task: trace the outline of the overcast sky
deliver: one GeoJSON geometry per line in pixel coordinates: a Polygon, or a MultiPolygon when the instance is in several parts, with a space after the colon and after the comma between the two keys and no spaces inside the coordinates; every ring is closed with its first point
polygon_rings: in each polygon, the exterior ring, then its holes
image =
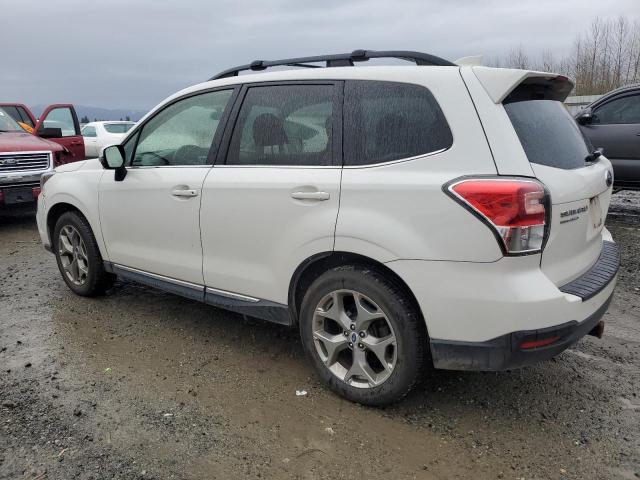
{"type": "Polygon", "coordinates": [[[585,30],[593,18],[625,15],[631,20],[640,18],[640,0],[414,0],[318,0],[311,2],[300,0],[182,0],[178,1],[148,0],[75,1],[69,0],[21,0],[2,2],[0,20],[0,101],[19,101],[30,105],[57,102],[68,102],[99,107],[147,110],[178,89],[205,80],[220,70],[256,59],[269,59],[350,51],[356,49],[402,49],[429,52],[452,60],[466,55],[481,54],[491,57],[507,53],[511,47],[521,44],[533,54],[548,48],[562,55],[569,50],[577,33],[585,30]]]}

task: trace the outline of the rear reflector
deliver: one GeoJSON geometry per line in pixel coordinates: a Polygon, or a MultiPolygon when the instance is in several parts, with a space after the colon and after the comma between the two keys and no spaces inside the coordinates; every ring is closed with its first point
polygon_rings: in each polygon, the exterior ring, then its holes
{"type": "Polygon", "coordinates": [[[447,187],[449,194],[460,203],[472,211],[492,229],[499,240],[506,255],[514,255],[540,252],[545,239],[546,211],[549,202],[543,185],[536,180],[490,178],[484,179],[477,178],[457,181],[447,187]]]}
{"type": "Polygon", "coordinates": [[[549,338],[527,341],[521,343],[520,348],[523,349],[532,349],[546,346],[551,344],[555,342],[560,339],[560,336],[554,336],[549,338]]]}

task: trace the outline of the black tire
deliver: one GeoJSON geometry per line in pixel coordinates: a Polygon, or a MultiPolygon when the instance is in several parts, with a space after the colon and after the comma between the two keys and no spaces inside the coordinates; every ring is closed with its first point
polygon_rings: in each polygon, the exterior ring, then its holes
{"type": "Polygon", "coordinates": [[[324,273],[313,282],[306,292],[302,303],[300,317],[300,331],[303,344],[318,374],[331,390],[349,400],[362,404],[374,406],[381,406],[396,402],[408,394],[421,377],[428,353],[428,339],[424,321],[415,302],[402,286],[393,281],[383,272],[366,266],[354,265],[347,265],[334,268],[324,273]],[[343,289],[352,290],[363,294],[374,302],[384,311],[396,337],[396,364],[388,378],[379,385],[366,388],[358,388],[350,385],[330,371],[317,352],[313,336],[313,319],[317,307],[324,297],[334,291],[343,289]]]}
{"type": "Polygon", "coordinates": [[[103,260],[96,241],[90,226],[85,217],[79,213],[73,212],[66,212],[60,216],[56,222],[53,233],[52,243],[53,249],[60,272],[65,282],[72,291],[81,296],[85,296],[89,297],[101,295],[112,286],[116,278],[116,275],[110,273],[105,270],[103,260]],[[67,226],[71,226],[78,232],[83,241],[86,248],[88,271],[85,281],[80,285],[75,284],[68,277],[63,266],[60,251],[60,232],[67,226]]]}

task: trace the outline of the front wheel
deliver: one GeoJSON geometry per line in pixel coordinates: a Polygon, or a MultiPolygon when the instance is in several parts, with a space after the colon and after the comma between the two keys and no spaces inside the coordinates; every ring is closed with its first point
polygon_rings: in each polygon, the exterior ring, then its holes
{"type": "Polygon", "coordinates": [[[105,271],[102,258],[90,226],[83,216],[75,212],[66,212],[60,216],[55,225],[53,236],[53,247],[59,269],[65,282],[74,293],[83,296],[94,296],[104,293],[114,282],[116,276],[105,271]]]}
{"type": "Polygon", "coordinates": [[[427,352],[426,330],[421,316],[415,304],[405,290],[380,272],[364,267],[350,265],[335,268],[321,275],[309,288],[303,300],[300,318],[300,327],[302,340],[315,368],[320,376],[332,390],[349,400],[368,405],[383,405],[397,401],[406,395],[416,383],[422,370],[427,352]]]}

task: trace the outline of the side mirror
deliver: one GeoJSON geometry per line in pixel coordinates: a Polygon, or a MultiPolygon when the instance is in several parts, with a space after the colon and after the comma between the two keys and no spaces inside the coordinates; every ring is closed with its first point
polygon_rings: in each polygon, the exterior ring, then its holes
{"type": "Polygon", "coordinates": [[[120,145],[113,145],[103,149],[102,153],[99,158],[100,161],[104,168],[115,171],[114,180],[117,181],[123,181],[127,173],[125,166],[125,155],[124,148],[120,145]]]}
{"type": "Polygon", "coordinates": [[[577,117],[576,119],[579,124],[582,125],[590,124],[593,120],[593,114],[591,108],[586,108],[588,109],[583,110],[577,117]]]}
{"type": "Polygon", "coordinates": [[[39,137],[48,139],[51,138],[61,138],[63,137],[61,128],[43,127],[39,128],[36,133],[39,137]]]}

